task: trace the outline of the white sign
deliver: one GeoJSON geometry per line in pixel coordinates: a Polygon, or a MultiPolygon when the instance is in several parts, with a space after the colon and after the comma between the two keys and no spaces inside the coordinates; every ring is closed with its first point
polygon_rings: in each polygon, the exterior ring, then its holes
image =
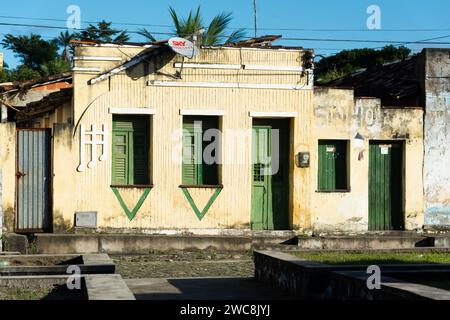
{"type": "Polygon", "coordinates": [[[175,37],[168,40],[168,44],[174,52],[186,57],[191,58],[198,55],[199,51],[197,47],[190,41],[186,39],[182,38],[175,37]]]}
{"type": "Polygon", "coordinates": [[[380,146],[381,152],[381,154],[384,155],[388,155],[389,153],[389,146],[383,145],[380,146]]]}

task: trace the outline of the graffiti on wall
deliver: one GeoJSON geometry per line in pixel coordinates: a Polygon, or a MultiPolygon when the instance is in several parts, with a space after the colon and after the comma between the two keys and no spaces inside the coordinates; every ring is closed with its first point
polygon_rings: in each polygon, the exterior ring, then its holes
{"type": "Polygon", "coordinates": [[[351,109],[343,105],[319,105],[314,108],[314,117],[319,120],[319,125],[328,126],[339,125],[343,125],[351,123],[359,127],[371,127],[379,123],[383,126],[384,119],[381,115],[381,109],[379,105],[356,105],[351,109]]]}

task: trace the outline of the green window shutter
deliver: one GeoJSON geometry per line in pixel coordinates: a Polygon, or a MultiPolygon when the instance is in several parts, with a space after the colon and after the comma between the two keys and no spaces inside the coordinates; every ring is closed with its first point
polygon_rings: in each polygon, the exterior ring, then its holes
{"type": "Polygon", "coordinates": [[[113,135],[112,184],[117,185],[145,185],[149,184],[149,119],[141,116],[117,116],[113,116],[113,135]]]}
{"type": "Polygon", "coordinates": [[[113,132],[112,161],[112,184],[117,185],[123,185],[128,184],[129,156],[129,143],[128,138],[129,136],[127,132],[113,132]]]}
{"type": "Polygon", "coordinates": [[[201,132],[195,131],[194,124],[193,122],[185,122],[183,125],[183,151],[182,174],[182,183],[186,185],[194,185],[201,184],[201,161],[199,161],[199,151],[201,155],[201,144],[200,144],[202,137],[201,132]]]}
{"type": "Polygon", "coordinates": [[[318,167],[318,189],[323,191],[330,190],[343,190],[347,189],[347,141],[332,140],[320,140],[319,145],[318,156],[319,160],[318,167]]]}

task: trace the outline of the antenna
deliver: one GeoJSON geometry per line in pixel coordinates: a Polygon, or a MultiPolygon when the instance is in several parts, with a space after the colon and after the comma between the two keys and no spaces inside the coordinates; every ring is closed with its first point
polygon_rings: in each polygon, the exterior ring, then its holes
{"type": "Polygon", "coordinates": [[[253,0],[254,10],[254,25],[255,39],[257,36],[257,4],[256,0],[253,0]]]}

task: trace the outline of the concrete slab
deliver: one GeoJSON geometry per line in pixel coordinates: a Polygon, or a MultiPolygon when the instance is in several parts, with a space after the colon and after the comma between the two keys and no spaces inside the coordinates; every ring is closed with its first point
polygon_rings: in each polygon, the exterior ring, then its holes
{"type": "Polygon", "coordinates": [[[210,277],[212,278],[184,278],[162,279],[131,279],[125,280],[128,286],[135,295],[137,300],[282,300],[289,299],[288,295],[278,290],[275,290],[257,282],[254,278],[210,277]]]}
{"type": "Polygon", "coordinates": [[[106,275],[85,275],[85,281],[86,287],[89,300],[136,300],[133,294],[128,287],[120,275],[116,274],[110,274],[106,275]]]}

